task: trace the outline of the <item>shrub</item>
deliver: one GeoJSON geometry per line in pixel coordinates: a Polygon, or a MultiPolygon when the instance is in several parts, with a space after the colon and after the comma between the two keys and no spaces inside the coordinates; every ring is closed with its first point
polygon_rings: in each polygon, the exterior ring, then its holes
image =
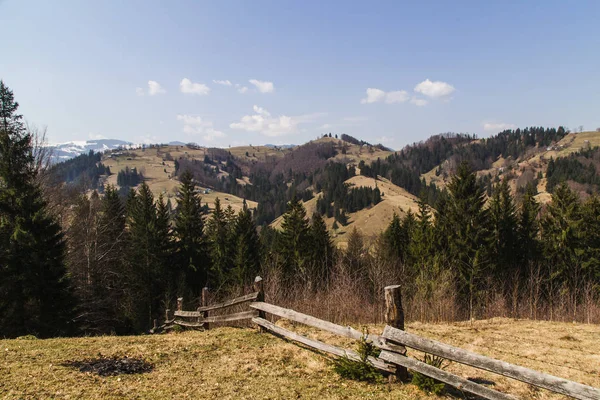
{"type": "MultiPolygon", "coordinates": [[[[445,384],[435,379],[414,371],[412,378],[412,383],[415,385],[421,390],[428,393],[433,393],[437,395],[442,395],[445,391],[445,384]]],[[[434,356],[426,353],[422,361],[429,365],[433,366],[439,369],[445,369],[448,365],[442,357],[434,356]]]]}
{"type": "Polygon", "coordinates": [[[367,339],[367,334],[365,331],[357,345],[357,351],[360,357],[360,361],[352,360],[347,356],[341,357],[333,361],[334,371],[338,373],[342,378],[373,383],[377,383],[382,382],[383,378],[381,374],[372,364],[368,359],[369,356],[377,357],[381,351],[370,342],[367,339]]]}

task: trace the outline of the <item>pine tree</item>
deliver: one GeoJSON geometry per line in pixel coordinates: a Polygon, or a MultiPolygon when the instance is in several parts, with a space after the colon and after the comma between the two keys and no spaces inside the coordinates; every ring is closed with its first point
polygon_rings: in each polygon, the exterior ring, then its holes
{"type": "Polygon", "coordinates": [[[21,115],[17,114],[18,104],[14,99],[12,91],[0,81],[0,202],[0,336],[13,337],[30,333],[45,337],[71,333],[74,302],[65,264],[66,245],[61,227],[49,213],[36,179],[31,135],[25,131],[21,115]]]}
{"type": "Polygon", "coordinates": [[[517,234],[518,226],[516,208],[506,179],[503,179],[501,183],[494,188],[492,197],[489,208],[490,212],[490,220],[492,236],[492,246],[491,253],[494,264],[497,283],[500,288],[508,289],[510,283],[516,283],[513,281],[518,280],[519,267],[518,269],[519,251],[517,239],[517,234]]]}
{"type": "Polygon", "coordinates": [[[234,268],[232,272],[234,282],[239,285],[248,284],[258,274],[260,267],[260,241],[252,215],[244,200],[243,207],[238,214],[235,223],[235,247],[234,268]]]}
{"type": "Polygon", "coordinates": [[[284,260],[284,279],[291,280],[300,275],[305,277],[307,272],[307,265],[310,260],[310,251],[311,247],[309,226],[305,208],[295,196],[288,204],[286,213],[283,216],[281,240],[281,246],[280,251],[284,260]]]}
{"type": "Polygon", "coordinates": [[[541,221],[544,250],[547,259],[548,293],[548,299],[550,303],[550,318],[553,319],[555,300],[560,289],[563,293],[567,291],[576,306],[581,281],[584,275],[582,269],[583,244],[581,239],[582,217],[581,204],[576,193],[571,190],[565,182],[556,187],[552,196],[552,201],[547,207],[546,212],[541,221]]]}
{"type": "Polygon", "coordinates": [[[129,284],[127,292],[129,301],[129,316],[133,323],[134,330],[138,332],[144,331],[150,328],[154,318],[160,317],[161,300],[164,294],[164,283],[168,278],[164,248],[165,232],[165,226],[164,203],[158,213],[153,194],[145,182],[140,185],[136,197],[130,199],[128,214],[129,233],[128,264],[129,276],[127,280],[129,284]]]}
{"type": "Polygon", "coordinates": [[[334,262],[334,248],[328,231],[325,223],[322,217],[319,213],[315,212],[312,217],[310,228],[310,234],[312,246],[312,278],[316,284],[315,287],[325,287],[329,281],[331,269],[334,262]]]}
{"type": "Polygon", "coordinates": [[[518,254],[520,258],[518,261],[521,268],[521,272],[524,273],[531,263],[537,261],[540,256],[539,230],[538,215],[540,211],[540,207],[535,198],[536,192],[534,185],[527,185],[525,193],[522,200],[520,213],[518,215],[518,228],[517,233],[519,248],[518,254]]]}
{"type": "Polygon", "coordinates": [[[449,249],[452,264],[459,278],[459,292],[469,311],[469,319],[474,318],[475,308],[478,297],[483,287],[484,272],[490,265],[489,255],[490,237],[488,227],[489,219],[488,212],[485,208],[485,193],[477,182],[475,174],[467,162],[462,162],[448,187],[450,195],[447,215],[451,229],[451,234],[448,238],[449,249]]]}
{"type": "Polygon", "coordinates": [[[209,283],[211,287],[219,288],[226,284],[233,264],[233,251],[231,241],[232,235],[231,233],[230,218],[227,211],[222,209],[220,199],[216,198],[214,205],[214,210],[207,223],[207,233],[209,252],[211,263],[211,267],[209,273],[209,283]]]}
{"type": "Polygon", "coordinates": [[[354,226],[348,237],[348,242],[344,257],[344,261],[349,272],[356,278],[360,278],[363,274],[363,261],[365,250],[365,246],[363,237],[354,226]]]}
{"type": "Polygon", "coordinates": [[[190,172],[186,170],[180,177],[181,185],[177,194],[177,205],[174,230],[176,241],[176,248],[178,264],[182,276],[177,280],[185,282],[186,288],[178,288],[178,294],[182,295],[188,288],[196,298],[207,283],[209,263],[204,235],[204,214],[200,196],[196,192],[196,185],[190,172]]]}

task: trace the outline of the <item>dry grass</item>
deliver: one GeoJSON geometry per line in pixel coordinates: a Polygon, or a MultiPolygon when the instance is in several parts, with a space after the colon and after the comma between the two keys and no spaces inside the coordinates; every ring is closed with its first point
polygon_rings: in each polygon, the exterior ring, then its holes
{"type": "MultiPolygon", "coordinates": [[[[124,337],[109,336],[67,339],[32,340],[0,340],[0,398],[101,398],[108,399],[131,398],[251,398],[255,399],[294,398],[323,398],[327,399],[360,398],[401,399],[432,398],[421,393],[412,385],[399,383],[374,385],[344,380],[336,375],[324,356],[267,334],[260,334],[254,329],[219,328],[208,331],[148,336],[124,337]],[[154,371],[145,374],[104,377],[83,373],[61,365],[66,361],[99,356],[130,356],[141,357],[154,364],[154,371]]],[[[600,327],[596,325],[538,322],[500,318],[473,323],[435,324],[410,323],[407,330],[487,355],[594,386],[600,386],[600,353],[597,345],[600,338],[600,327]]],[[[555,399],[562,398],[514,381],[453,363],[448,369],[467,377],[491,380],[497,389],[527,398],[555,399]]],[[[302,326],[283,323],[286,327],[333,344],[351,346],[347,340],[302,326]]],[[[368,325],[369,332],[381,333],[382,325],[368,325]]]]}
{"type": "MultiPolygon", "coordinates": [[[[377,180],[369,177],[357,175],[344,182],[355,187],[370,187],[375,188],[376,185],[383,194],[382,201],[377,205],[360,210],[354,213],[349,214],[348,224],[345,227],[340,225],[338,229],[333,232],[333,238],[336,245],[342,248],[346,248],[348,236],[354,227],[366,238],[371,239],[375,238],[378,234],[385,230],[391,221],[394,213],[403,216],[409,209],[416,213],[418,211],[417,198],[404,189],[393,184],[389,180],[381,178],[377,180]]],[[[314,198],[303,203],[308,217],[311,217],[315,210],[317,201],[321,194],[317,194],[314,198]]],[[[271,223],[271,228],[280,229],[284,216],[280,216],[271,223]]],[[[325,222],[329,229],[333,230],[334,218],[324,218],[325,222]]]]}

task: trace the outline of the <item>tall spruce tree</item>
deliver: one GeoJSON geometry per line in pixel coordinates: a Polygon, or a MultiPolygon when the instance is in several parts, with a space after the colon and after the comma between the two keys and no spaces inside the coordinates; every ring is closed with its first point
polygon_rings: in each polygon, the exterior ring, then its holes
{"type": "Polygon", "coordinates": [[[27,334],[33,334],[45,337],[67,334],[73,331],[72,317],[75,304],[65,266],[66,245],[61,227],[49,213],[40,188],[37,184],[31,135],[25,131],[12,91],[0,80],[0,288],[0,336],[11,337],[27,334]]]}
{"type": "Polygon", "coordinates": [[[286,213],[283,215],[282,230],[280,244],[281,246],[280,251],[282,254],[284,262],[284,279],[291,280],[298,276],[306,277],[307,269],[310,258],[310,248],[311,250],[309,225],[305,208],[295,196],[288,204],[286,213]]]}
{"type": "Polygon", "coordinates": [[[260,241],[252,215],[245,201],[244,200],[243,207],[239,212],[235,221],[234,236],[235,249],[233,275],[232,279],[234,283],[241,285],[248,284],[258,274],[260,267],[260,241]]]}
{"type": "Polygon", "coordinates": [[[331,269],[334,263],[334,248],[331,239],[325,223],[321,215],[316,211],[312,217],[310,228],[310,234],[312,246],[311,262],[312,266],[312,277],[315,284],[314,288],[325,287],[329,281],[331,269]]]}
{"type": "Polygon", "coordinates": [[[484,272],[490,267],[489,250],[490,243],[489,222],[489,215],[485,205],[486,198],[482,187],[477,183],[476,176],[467,162],[463,161],[459,166],[456,174],[452,179],[448,187],[450,196],[449,200],[447,217],[452,232],[448,239],[451,262],[459,279],[459,292],[464,305],[467,306],[470,320],[474,317],[479,295],[484,288],[484,272]]]}
{"type": "Polygon", "coordinates": [[[133,329],[139,333],[150,328],[153,319],[162,316],[160,310],[165,288],[163,283],[168,281],[168,277],[164,247],[164,241],[169,239],[165,235],[164,206],[158,213],[153,194],[148,186],[144,181],[140,186],[135,197],[129,199],[128,217],[129,233],[128,264],[129,275],[128,280],[129,286],[127,290],[129,301],[129,315],[133,323],[133,329]]]}
{"type": "Polygon", "coordinates": [[[207,223],[207,231],[209,252],[211,261],[211,267],[209,273],[209,286],[215,288],[220,288],[227,284],[233,264],[233,255],[232,236],[229,212],[221,207],[220,199],[216,198],[214,205],[214,209],[207,223]]]}
{"type": "Polygon", "coordinates": [[[504,179],[494,188],[489,208],[492,239],[491,254],[494,265],[496,281],[499,290],[504,291],[508,290],[511,284],[516,284],[519,278],[518,274],[520,271],[518,267],[519,256],[518,235],[517,237],[518,226],[516,208],[507,179],[504,179]]]}
{"type": "Polygon", "coordinates": [[[552,196],[552,201],[547,207],[541,222],[542,230],[542,239],[548,267],[547,276],[548,276],[547,287],[548,299],[550,307],[550,318],[554,319],[554,312],[559,292],[568,293],[576,307],[581,281],[584,276],[582,269],[583,265],[583,244],[581,235],[583,219],[580,200],[576,193],[571,190],[567,184],[564,183],[556,187],[552,196]]]}
{"type": "Polygon", "coordinates": [[[176,247],[179,272],[178,282],[184,282],[186,287],[178,289],[178,295],[182,295],[185,291],[190,290],[193,296],[198,296],[203,288],[207,283],[209,264],[204,233],[204,209],[201,204],[201,198],[196,192],[196,185],[190,171],[185,171],[180,177],[181,184],[177,194],[177,205],[174,230],[176,241],[176,247]]]}

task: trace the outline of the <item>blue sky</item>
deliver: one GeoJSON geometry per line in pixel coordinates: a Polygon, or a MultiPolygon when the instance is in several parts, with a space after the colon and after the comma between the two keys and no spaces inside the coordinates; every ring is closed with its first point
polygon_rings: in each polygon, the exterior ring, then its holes
{"type": "Polygon", "coordinates": [[[28,122],[47,129],[50,142],[103,138],[116,138],[137,142],[191,141],[210,146],[275,143],[302,143],[324,133],[345,133],[397,148],[440,132],[467,132],[485,136],[506,128],[534,125],[594,128],[600,127],[600,1],[553,2],[474,1],[405,2],[300,1],[164,1],[58,1],[0,0],[0,77],[12,89],[28,122]]]}

